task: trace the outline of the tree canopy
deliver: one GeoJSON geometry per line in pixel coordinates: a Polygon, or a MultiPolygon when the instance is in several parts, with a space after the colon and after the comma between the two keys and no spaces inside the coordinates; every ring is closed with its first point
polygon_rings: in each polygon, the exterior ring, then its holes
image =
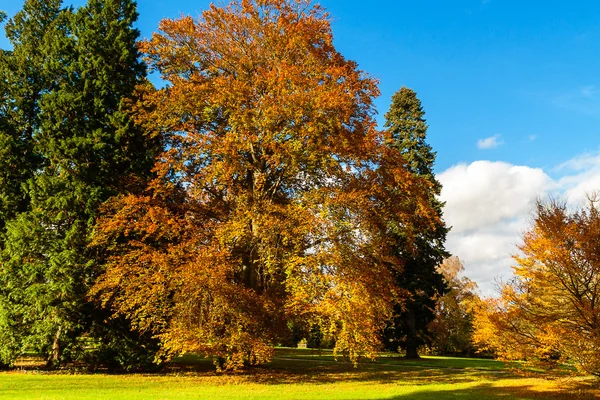
{"type": "Polygon", "coordinates": [[[373,355],[380,342],[379,335],[398,295],[391,273],[402,268],[402,261],[393,251],[389,232],[402,232],[409,247],[417,233],[438,223],[438,216],[429,203],[429,181],[412,173],[401,154],[388,146],[391,134],[375,129],[373,99],[378,93],[376,81],[335,50],[328,14],[305,0],[265,0],[257,1],[235,1],[224,7],[211,6],[197,21],[189,16],[160,22],[160,31],[141,45],[149,64],[167,83],[163,89],[147,91],[140,120],[165,137],[167,144],[155,167],[157,176],[143,193],[118,197],[107,206],[98,226],[95,244],[107,252],[106,272],[95,285],[94,294],[117,315],[129,318],[137,330],[159,336],[166,356],[194,350],[219,358],[226,369],[269,359],[272,346],[284,335],[288,321],[299,320],[319,326],[324,333],[335,338],[336,350],[355,360],[361,355],[373,355]]]}
{"type": "Polygon", "coordinates": [[[464,275],[464,266],[458,257],[453,256],[444,260],[438,268],[439,272],[444,276],[448,289],[446,293],[436,299],[435,317],[429,324],[429,330],[431,337],[431,349],[439,355],[456,355],[471,356],[475,351],[473,340],[473,309],[479,302],[479,297],[475,292],[477,284],[464,275]]]}
{"type": "Polygon", "coordinates": [[[600,217],[597,198],[592,196],[586,205],[574,211],[559,201],[537,202],[531,229],[524,234],[520,254],[515,256],[514,279],[501,287],[501,298],[488,300],[477,313],[475,338],[483,345],[495,351],[500,357],[510,360],[527,360],[536,364],[555,365],[563,360],[573,362],[579,370],[600,375],[600,359],[597,351],[600,345],[599,323],[600,267],[599,261],[600,217]]]}

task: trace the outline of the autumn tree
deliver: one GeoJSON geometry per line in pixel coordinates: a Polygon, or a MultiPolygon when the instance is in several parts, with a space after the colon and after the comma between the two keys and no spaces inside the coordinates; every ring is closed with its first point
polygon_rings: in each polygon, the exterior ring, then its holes
{"type": "Polygon", "coordinates": [[[376,82],[335,50],[327,12],[305,0],[243,0],[221,8],[213,5],[196,20],[190,17],[161,21],[160,31],[142,46],[151,67],[160,73],[167,86],[146,96],[147,110],[140,120],[164,135],[168,145],[154,168],[158,175],[144,194],[118,197],[107,207],[98,227],[95,242],[109,257],[105,273],[95,287],[96,296],[118,316],[128,317],[140,332],[148,332],[160,338],[166,356],[192,351],[214,356],[225,369],[269,360],[273,344],[286,333],[288,320],[318,325],[324,334],[336,340],[336,351],[356,360],[359,355],[373,355],[380,341],[379,334],[397,296],[390,273],[401,266],[399,258],[392,255],[389,229],[409,234],[437,222],[427,200],[427,182],[409,172],[401,155],[384,145],[390,138],[375,129],[373,99],[378,93],[376,82]]]}
{"type": "Polygon", "coordinates": [[[429,324],[429,329],[431,340],[430,345],[434,352],[441,355],[471,355],[475,350],[472,337],[473,331],[473,309],[478,303],[479,297],[475,292],[477,284],[464,275],[464,267],[458,257],[454,256],[444,260],[438,269],[443,276],[449,290],[436,300],[435,317],[429,324]]]}
{"type": "MultiPolygon", "coordinates": [[[[14,143],[27,151],[13,151],[15,165],[24,170],[15,182],[26,180],[25,194],[14,198],[27,200],[27,206],[15,209],[7,223],[4,244],[0,256],[0,353],[4,362],[12,362],[20,352],[34,350],[47,357],[49,365],[56,365],[73,357],[84,337],[99,340],[98,346],[128,343],[126,327],[114,325],[115,330],[107,329],[107,317],[87,297],[88,290],[100,272],[95,262],[96,254],[87,247],[98,208],[108,198],[126,190],[131,177],[147,175],[152,163],[152,140],[146,140],[142,132],[133,122],[129,110],[135,87],[144,81],[145,71],[136,46],[138,32],[132,26],[137,17],[135,2],[127,0],[90,0],[81,9],[61,8],[60,1],[27,0],[22,11],[7,23],[7,32],[14,46],[13,52],[4,53],[12,85],[7,97],[6,109],[17,116],[8,131],[14,143]],[[36,167],[18,161],[31,155],[40,160],[36,167]]],[[[15,189],[24,187],[15,183],[15,189]]]]}
{"type": "Polygon", "coordinates": [[[527,360],[536,364],[555,365],[562,361],[572,362],[582,371],[600,376],[600,360],[598,351],[600,344],[600,307],[598,301],[600,294],[600,254],[598,246],[600,238],[600,214],[597,197],[591,197],[586,205],[576,210],[570,210],[566,204],[558,201],[538,202],[536,206],[531,229],[524,234],[520,255],[515,256],[514,279],[501,286],[501,298],[487,300],[477,312],[475,323],[475,338],[482,345],[492,349],[504,360],[527,360]]]}
{"type": "Polygon", "coordinates": [[[435,317],[436,298],[442,295],[446,289],[442,275],[437,270],[438,265],[449,255],[445,249],[444,244],[448,230],[442,218],[443,203],[438,200],[441,190],[441,185],[435,177],[433,170],[436,154],[426,141],[427,127],[421,102],[413,90],[403,87],[392,96],[392,104],[385,116],[386,120],[385,126],[390,136],[389,146],[406,160],[409,171],[418,177],[428,182],[427,202],[434,211],[437,223],[419,232],[414,241],[414,246],[407,246],[406,232],[391,235],[396,242],[394,249],[395,255],[403,260],[403,270],[394,272],[396,285],[405,292],[405,299],[396,305],[394,315],[386,327],[384,335],[385,345],[389,350],[398,351],[399,347],[405,350],[407,358],[418,358],[418,348],[428,342],[428,325],[435,317]]]}

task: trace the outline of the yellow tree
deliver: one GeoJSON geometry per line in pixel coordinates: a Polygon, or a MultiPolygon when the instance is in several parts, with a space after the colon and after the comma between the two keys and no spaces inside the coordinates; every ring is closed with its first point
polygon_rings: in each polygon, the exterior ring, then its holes
{"type": "Polygon", "coordinates": [[[434,351],[442,355],[456,354],[469,355],[474,352],[472,337],[473,329],[473,307],[480,300],[476,292],[477,284],[464,275],[464,266],[458,257],[453,256],[444,260],[437,269],[445,279],[448,289],[446,293],[436,299],[435,318],[428,326],[431,337],[431,346],[434,351]]]}
{"type": "Polygon", "coordinates": [[[361,355],[373,355],[379,341],[378,335],[396,297],[390,271],[402,265],[392,254],[388,232],[401,230],[409,237],[437,220],[427,203],[428,182],[406,171],[404,159],[386,145],[391,139],[375,129],[372,100],[378,94],[377,83],[335,50],[327,12],[305,0],[243,0],[224,7],[211,6],[197,21],[189,17],[160,22],[160,31],[141,46],[149,63],[168,84],[161,90],[147,90],[140,108],[140,121],[164,136],[167,146],[155,167],[157,178],[140,195],[117,198],[108,205],[96,231],[96,244],[109,262],[93,294],[117,315],[129,318],[138,330],[155,334],[161,339],[165,357],[191,351],[213,355],[228,369],[269,360],[273,344],[285,333],[287,321],[296,320],[319,325],[322,331],[336,340],[336,349],[354,360],[361,355]]]}
{"type": "Polygon", "coordinates": [[[480,344],[493,350],[502,358],[509,360],[525,359],[533,363],[553,365],[562,361],[572,361],[581,371],[600,375],[600,238],[600,212],[597,198],[590,198],[586,206],[571,212],[564,203],[553,201],[546,204],[539,202],[536,207],[533,226],[524,236],[524,243],[520,248],[521,254],[515,257],[517,264],[514,268],[515,276],[511,282],[503,285],[500,299],[492,299],[482,304],[476,314],[475,329],[475,338],[480,344]]]}

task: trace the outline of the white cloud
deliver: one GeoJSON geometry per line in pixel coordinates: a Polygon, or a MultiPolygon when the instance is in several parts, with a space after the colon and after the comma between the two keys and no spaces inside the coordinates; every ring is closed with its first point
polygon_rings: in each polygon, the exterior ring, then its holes
{"type": "Polygon", "coordinates": [[[465,266],[465,274],[477,283],[481,292],[487,296],[495,295],[495,283],[498,279],[507,280],[512,274],[511,266],[513,265],[512,255],[517,253],[521,234],[526,228],[526,221],[522,219],[515,222],[504,224],[500,223],[488,229],[461,234],[450,234],[446,244],[449,251],[460,258],[465,266]]]}
{"type": "Polygon", "coordinates": [[[495,135],[490,137],[478,140],[477,145],[478,149],[491,149],[496,148],[503,144],[503,143],[500,138],[500,135],[495,135]]]}
{"type": "Polygon", "coordinates": [[[476,229],[505,220],[509,220],[521,215],[530,209],[532,199],[550,185],[551,179],[540,169],[536,169],[524,166],[515,166],[504,162],[476,161],[469,165],[459,164],[441,173],[438,177],[443,186],[441,197],[447,203],[445,209],[445,216],[447,223],[454,226],[453,230],[458,233],[476,229]]]}
{"type": "Polygon", "coordinates": [[[529,226],[531,221],[530,214],[536,198],[546,198],[550,195],[568,200],[570,204],[576,205],[582,202],[586,194],[600,189],[600,154],[586,154],[563,163],[551,172],[559,177],[553,179],[542,169],[525,166],[517,166],[503,162],[477,161],[470,164],[461,164],[451,167],[437,176],[443,187],[441,200],[446,202],[444,217],[448,225],[452,227],[446,244],[449,251],[460,258],[465,265],[466,275],[477,282],[484,295],[493,295],[495,291],[494,281],[498,278],[508,279],[511,275],[512,255],[517,254],[522,234],[529,226]]]}
{"type": "Polygon", "coordinates": [[[600,154],[593,154],[587,153],[574,158],[562,164],[556,168],[557,172],[562,173],[562,177],[557,180],[557,184],[562,190],[562,195],[571,205],[577,205],[584,199],[586,195],[600,190],[600,154]]]}
{"type": "Polygon", "coordinates": [[[437,176],[443,186],[441,200],[446,202],[444,210],[444,217],[447,223],[452,229],[448,237],[447,248],[453,254],[459,256],[465,265],[467,275],[476,281],[484,293],[490,294],[493,290],[493,280],[500,275],[508,276],[511,271],[511,254],[515,253],[520,235],[527,226],[527,217],[536,197],[553,186],[550,177],[541,170],[524,166],[516,166],[503,162],[477,161],[468,165],[462,164],[452,167],[437,176]]]}

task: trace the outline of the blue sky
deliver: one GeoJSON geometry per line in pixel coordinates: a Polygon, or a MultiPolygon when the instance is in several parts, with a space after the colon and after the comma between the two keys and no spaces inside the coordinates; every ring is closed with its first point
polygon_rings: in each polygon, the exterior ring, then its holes
{"type": "MultiPolygon", "coordinates": [[[[376,101],[381,120],[387,109],[391,95],[403,85],[414,89],[422,101],[429,125],[428,140],[438,154],[436,170],[444,186],[442,197],[447,202],[446,219],[453,228],[447,247],[463,260],[468,274],[478,281],[484,293],[491,293],[494,279],[499,276],[508,276],[520,234],[527,226],[532,199],[552,194],[566,197],[574,204],[588,191],[600,186],[600,164],[598,136],[600,121],[600,3],[590,0],[571,2],[560,1],[468,0],[373,1],[323,0],[321,4],[331,13],[336,47],[348,58],[357,61],[361,69],[379,79],[382,96],[376,101]]],[[[150,36],[162,17],[176,17],[182,14],[198,15],[211,2],[183,0],[139,0],[140,19],[138,26],[145,37],[150,36]]],[[[22,6],[22,0],[0,5],[11,16],[22,6]]],[[[7,48],[7,42],[1,37],[0,47],[7,48]]]]}
{"type": "MultiPolygon", "coordinates": [[[[336,0],[324,0],[320,3],[331,13],[336,45],[345,56],[358,62],[361,68],[380,80],[382,95],[377,102],[381,117],[385,112],[392,94],[403,85],[414,89],[422,100],[430,127],[428,140],[438,152],[437,172],[442,171],[459,162],[469,162],[482,158],[548,168],[584,151],[598,151],[594,130],[600,120],[600,83],[597,68],[600,63],[600,53],[597,49],[600,36],[600,5],[593,1],[545,1],[542,8],[539,2],[503,0],[464,0],[378,1],[370,3],[336,0]],[[485,150],[477,148],[478,139],[497,137],[498,147],[485,150]]],[[[150,36],[162,17],[176,17],[182,14],[197,15],[209,5],[209,1],[172,0],[168,1],[144,0],[139,2],[139,26],[144,36],[150,36]]],[[[12,1],[0,7],[12,15],[22,6],[22,1],[12,1]]],[[[7,47],[6,41],[2,38],[0,46],[7,47]]],[[[84,1],[66,2],[80,5],[84,1]]]]}

